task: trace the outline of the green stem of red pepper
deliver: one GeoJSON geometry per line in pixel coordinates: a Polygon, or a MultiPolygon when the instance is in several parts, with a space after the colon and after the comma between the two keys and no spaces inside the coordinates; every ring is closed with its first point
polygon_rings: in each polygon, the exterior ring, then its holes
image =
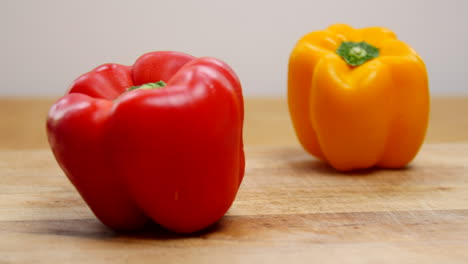
{"type": "Polygon", "coordinates": [[[127,89],[127,91],[131,91],[137,89],[158,89],[166,86],[167,85],[164,81],[160,80],[161,81],[151,83],[147,83],[142,85],[137,86],[133,86],[127,89]]]}

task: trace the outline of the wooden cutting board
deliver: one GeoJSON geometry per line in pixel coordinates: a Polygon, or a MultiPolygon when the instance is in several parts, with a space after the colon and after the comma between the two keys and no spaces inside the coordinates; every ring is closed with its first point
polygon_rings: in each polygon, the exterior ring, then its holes
{"type": "Polygon", "coordinates": [[[226,216],[218,223],[207,230],[188,236],[174,235],[154,225],[142,231],[123,234],[108,229],[98,222],[58,167],[49,150],[13,151],[0,151],[0,263],[235,263],[239,262],[294,263],[468,263],[468,144],[436,144],[425,146],[413,164],[408,169],[379,171],[368,170],[347,174],[338,173],[306,154],[297,147],[246,147],[247,165],[245,179],[234,204],[226,216]]]}

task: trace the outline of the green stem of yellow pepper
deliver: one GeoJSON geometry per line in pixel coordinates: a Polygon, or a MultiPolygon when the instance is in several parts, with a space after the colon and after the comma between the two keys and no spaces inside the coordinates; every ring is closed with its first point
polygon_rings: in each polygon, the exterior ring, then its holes
{"type": "Polygon", "coordinates": [[[346,42],[346,41],[341,43],[341,44],[337,50],[337,54],[341,56],[349,65],[353,66],[357,66],[361,65],[369,60],[370,60],[379,56],[379,49],[363,41],[361,42],[346,42]]]}

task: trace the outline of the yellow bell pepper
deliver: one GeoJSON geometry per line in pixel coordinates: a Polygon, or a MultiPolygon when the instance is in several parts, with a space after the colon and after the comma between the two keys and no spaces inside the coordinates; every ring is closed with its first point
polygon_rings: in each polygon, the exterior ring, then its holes
{"type": "Polygon", "coordinates": [[[423,142],[427,127],[429,115],[429,93],[427,72],[423,61],[411,47],[396,38],[395,34],[386,28],[376,27],[355,29],[347,25],[338,24],[321,31],[311,32],[298,41],[290,57],[288,77],[288,105],[293,124],[298,138],[305,150],[318,158],[327,162],[336,169],[343,171],[373,167],[388,168],[400,168],[405,166],[415,157],[423,142]]]}

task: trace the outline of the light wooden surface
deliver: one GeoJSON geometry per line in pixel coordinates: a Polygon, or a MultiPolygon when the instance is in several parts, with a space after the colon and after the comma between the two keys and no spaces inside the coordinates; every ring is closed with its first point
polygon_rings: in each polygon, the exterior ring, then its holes
{"type": "Polygon", "coordinates": [[[246,148],[247,162],[246,175],[236,201],[228,213],[219,223],[205,231],[189,236],[176,236],[154,226],[139,232],[124,234],[115,233],[98,222],[56,165],[49,150],[0,151],[0,263],[254,263],[468,263],[468,144],[426,145],[412,167],[404,170],[382,171],[365,171],[346,175],[337,173],[295,147],[254,146],[246,148]]]}
{"type": "Polygon", "coordinates": [[[433,99],[431,121],[426,144],[413,164],[406,170],[361,171],[350,174],[340,174],[309,156],[298,146],[289,119],[285,101],[280,99],[246,99],[245,137],[247,165],[245,178],[235,202],[229,212],[219,223],[205,231],[189,236],[178,236],[163,230],[155,225],[134,233],[116,233],[101,225],[92,214],[57,165],[47,146],[44,128],[45,116],[53,100],[47,99],[0,99],[0,263],[250,263],[468,263],[468,98],[433,99]]]}
{"type": "MultiPolygon", "coordinates": [[[[40,99],[35,98],[25,99],[0,98],[0,149],[24,149],[47,148],[48,146],[45,134],[45,120],[48,110],[55,100],[50,98],[40,99]]],[[[295,136],[289,116],[286,100],[281,98],[246,98],[245,103],[245,125],[244,136],[245,144],[249,146],[258,145],[266,145],[297,146],[298,142],[295,136]]],[[[426,142],[453,142],[468,141],[468,97],[434,98],[431,103],[431,117],[426,142]]]]}

